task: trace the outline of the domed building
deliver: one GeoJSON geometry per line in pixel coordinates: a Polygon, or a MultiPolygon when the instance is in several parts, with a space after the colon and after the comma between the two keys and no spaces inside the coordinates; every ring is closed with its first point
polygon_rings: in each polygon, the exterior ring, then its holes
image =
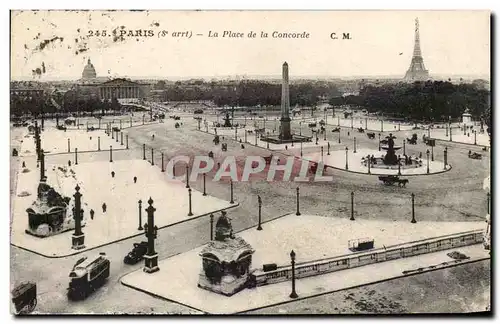
{"type": "Polygon", "coordinates": [[[95,79],[97,76],[95,69],[89,58],[88,61],[88,62],[84,69],[82,73],[82,79],[84,80],[95,79]]]}

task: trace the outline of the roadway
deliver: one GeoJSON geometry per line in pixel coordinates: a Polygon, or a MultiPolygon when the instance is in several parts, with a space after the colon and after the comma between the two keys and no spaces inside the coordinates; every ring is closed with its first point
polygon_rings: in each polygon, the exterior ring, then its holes
{"type": "MultiPolygon", "coordinates": [[[[354,191],[356,195],[355,207],[357,220],[373,218],[400,220],[410,220],[410,194],[415,192],[417,220],[452,221],[476,221],[483,218],[486,212],[486,195],[482,189],[483,181],[489,171],[489,152],[482,161],[467,159],[468,145],[450,145],[448,161],[454,168],[449,172],[430,176],[412,177],[409,185],[405,188],[383,186],[375,176],[367,176],[333,169],[334,182],[328,183],[315,183],[301,184],[301,210],[311,214],[316,214],[328,217],[349,217],[350,192],[354,191]]],[[[68,273],[79,256],[60,259],[48,259],[11,246],[11,288],[20,281],[31,280],[37,282],[39,298],[37,310],[44,313],[139,313],[192,313],[189,308],[155,298],[120,285],[119,280],[123,275],[142,267],[142,263],[132,266],[122,264],[123,258],[139,239],[135,238],[104,247],[94,252],[106,252],[111,261],[111,275],[107,284],[84,301],[80,302],[68,302],[65,293],[69,281],[68,273]]],[[[189,114],[183,115],[181,128],[176,129],[167,123],[136,127],[127,130],[131,150],[119,153],[115,159],[142,158],[142,144],[166,152],[169,157],[178,154],[206,154],[215,148],[212,142],[213,136],[195,130],[197,123],[189,114]],[[151,133],[156,134],[153,141],[151,133]]],[[[241,204],[237,209],[228,212],[236,231],[253,226],[257,223],[257,211],[256,196],[261,195],[263,202],[263,221],[295,210],[295,183],[275,181],[271,183],[260,179],[256,181],[234,183],[234,199],[241,204]]],[[[206,217],[158,231],[156,246],[160,259],[190,250],[209,241],[209,225],[206,217]]],[[[256,155],[269,156],[267,149],[247,145],[242,150],[239,143],[228,140],[228,151],[224,154],[237,156],[256,155]]],[[[207,193],[223,199],[229,199],[229,187],[227,182],[207,182],[207,193]]],[[[324,311],[327,297],[319,297],[314,303],[308,304],[308,313],[324,311]]],[[[357,137],[358,145],[374,148],[378,146],[375,140],[370,140],[361,133],[357,137]]],[[[407,153],[416,154],[428,148],[420,143],[414,146],[407,145],[407,153]]],[[[343,131],[341,140],[343,145],[353,140],[343,131]]],[[[338,135],[328,128],[328,139],[336,140],[338,135]]],[[[201,177],[192,187],[202,191],[201,177]]],[[[435,283],[445,289],[447,282],[435,283]]],[[[445,148],[438,144],[435,153],[445,148]]],[[[61,155],[61,164],[68,158],[61,155]]],[[[11,172],[11,181],[16,174],[11,172]]],[[[160,163],[156,159],[155,168],[160,163]]]]}

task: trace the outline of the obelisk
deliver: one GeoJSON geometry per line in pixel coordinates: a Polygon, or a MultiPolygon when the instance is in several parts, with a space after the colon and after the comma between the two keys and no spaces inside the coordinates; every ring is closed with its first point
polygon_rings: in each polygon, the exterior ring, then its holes
{"type": "Polygon", "coordinates": [[[284,62],[282,68],[282,87],[281,110],[281,120],[280,118],[281,125],[280,140],[291,140],[292,137],[291,132],[291,128],[290,124],[291,120],[289,116],[290,103],[289,98],[289,77],[288,66],[287,62],[284,62]]]}

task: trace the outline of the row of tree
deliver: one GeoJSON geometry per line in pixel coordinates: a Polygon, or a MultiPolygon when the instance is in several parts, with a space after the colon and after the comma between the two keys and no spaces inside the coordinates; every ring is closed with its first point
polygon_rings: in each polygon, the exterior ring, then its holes
{"type": "MultiPolygon", "coordinates": [[[[214,82],[187,86],[180,84],[175,84],[171,86],[164,86],[165,96],[170,101],[212,100],[216,105],[221,106],[231,105],[238,106],[256,106],[279,105],[281,102],[281,84],[262,81],[247,80],[234,85],[228,85],[213,83],[214,82]]],[[[312,81],[308,83],[294,84],[290,85],[290,104],[293,106],[297,105],[302,106],[311,106],[316,105],[320,97],[326,97],[339,96],[340,93],[336,85],[329,83],[312,81]]]]}
{"type": "Polygon", "coordinates": [[[472,84],[453,84],[449,82],[435,81],[424,82],[389,84],[378,86],[366,86],[361,89],[359,95],[330,99],[330,104],[335,106],[340,105],[350,105],[363,107],[370,112],[377,112],[389,116],[421,121],[438,121],[457,120],[467,109],[475,119],[491,119],[488,115],[490,91],[472,84]]]}

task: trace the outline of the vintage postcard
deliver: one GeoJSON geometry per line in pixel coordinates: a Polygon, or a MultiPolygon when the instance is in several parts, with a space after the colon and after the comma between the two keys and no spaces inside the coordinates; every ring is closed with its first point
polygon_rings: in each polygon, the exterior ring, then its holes
{"type": "Polygon", "coordinates": [[[489,11],[309,11],[11,10],[10,120],[10,254],[10,307],[12,314],[276,314],[406,314],[491,312],[490,205],[491,136],[490,15],[489,11]]]}

